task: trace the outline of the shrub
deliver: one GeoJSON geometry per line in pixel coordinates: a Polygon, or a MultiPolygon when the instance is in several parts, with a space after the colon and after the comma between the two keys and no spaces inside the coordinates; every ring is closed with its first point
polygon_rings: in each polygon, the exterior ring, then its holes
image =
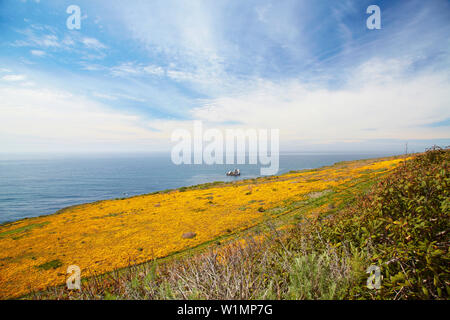
{"type": "Polygon", "coordinates": [[[448,233],[449,227],[449,185],[450,179],[448,169],[450,154],[448,150],[433,148],[422,155],[418,156],[396,169],[392,175],[378,183],[374,191],[369,195],[360,199],[354,207],[330,222],[321,227],[322,238],[335,247],[343,243],[366,249],[371,252],[371,264],[380,266],[383,278],[381,289],[375,293],[364,287],[368,275],[361,277],[359,285],[352,289],[351,296],[357,298],[396,299],[441,299],[448,298],[450,282],[448,268],[450,258],[448,233]]]}
{"type": "Polygon", "coordinates": [[[289,291],[287,297],[290,299],[324,299],[328,300],[333,299],[343,299],[350,284],[350,267],[345,263],[348,261],[342,261],[336,256],[325,250],[323,253],[313,252],[309,254],[297,256],[291,265],[289,291]]]}

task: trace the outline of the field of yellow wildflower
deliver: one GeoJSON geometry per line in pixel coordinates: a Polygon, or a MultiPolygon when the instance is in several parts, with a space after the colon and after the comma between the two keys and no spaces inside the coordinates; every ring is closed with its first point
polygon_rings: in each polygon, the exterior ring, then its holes
{"type": "Polygon", "coordinates": [[[52,215],[18,221],[0,226],[0,299],[17,297],[52,286],[65,283],[67,267],[74,264],[80,267],[82,277],[109,272],[115,269],[167,256],[255,226],[268,219],[273,219],[286,213],[286,204],[301,201],[330,190],[338,192],[350,183],[363,179],[373,179],[395,168],[403,159],[388,158],[340,163],[332,166],[314,170],[295,172],[283,175],[242,181],[205,187],[193,187],[117,200],[107,200],[68,208],[52,215]],[[182,237],[187,232],[196,233],[194,238],[182,237]]]}

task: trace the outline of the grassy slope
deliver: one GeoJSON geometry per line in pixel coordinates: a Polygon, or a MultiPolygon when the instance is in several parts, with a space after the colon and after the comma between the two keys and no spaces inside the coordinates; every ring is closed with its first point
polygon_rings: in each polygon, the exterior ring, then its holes
{"type": "MultiPolygon", "coordinates": [[[[142,247],[151,249],[155,244],[142,245],[154,238],[145,235],[157,209],[162,211],[163,223],[173,229],[172,225],[165,220],[172,209],[183,209],[183,215],[174,217],[181,220],[195,216],[194,223],[206,226],[208,232],[219,225],[220,230],[205,237],[205,233],[199,235],[193,240],[180,240],[179,229],[172,237],[167,234],[161,238],[166,243],[172,241],[180,244],[179,249],[175,247],[159,255],[167,260],[175,256],[190,255],[220,241],[227,241],[244,236],[248,233],[265,231],[265,220],[279,226],[313,218],[323,211],[337,210],[353,199],[358,188],[367,187],[374,178],[384,174],[399,162],[391,159],[376,159],[339,163],[335,165],[314,170],[305,170],[280,176],[256,179],[227,184],[215,183],[161,192],[154,194],[112,201],[102,201],[73,207],[62,210],[55,215],[46,216],[14,222],[0,227],[0,246],[4,249],[0,254],[0,281],[4,297],[11,297],[12,292],[16,295],[30,288],[41,288],[64,282],[67,265],[80,263],[84,258],[89,267],[92,263],[92,257],[99,259],[103,254],[104,249],[110,249],[111,253],[101,262],[106,267],[96,264],[91,274],[103,273],[116,268],[106,259],[121,259],[119,255],[136,254],[142,255],[140,260],[126,260],[119,268],[132,264],[152,260],[152,252],[137,250],[142,247]],[[212,225],[205,224],[205,213],[190,209],[182,202],[205,205],[204,201],[210,198],[211,191],[214,191],[214,200],[207,203],[209,216],[216,206],[216,199],[228,198],[217,212],[212,225]],[[132,234],[138,236],[137,241],[127,241],[120,232],[133,229],[132,234]],[[228,216],[232,218],[228,224],[218,225],[217,219],[224,219],[228,216]],[[120,242],[102,235],[119,234],[120,242]],[[230,201],[235,201],[234,208],[229,208],[230,201]],[[110,246],[119,246],[117,251],[112,251],[110,246]],[[167,202],[156,209],[153,203],[162,204],[167,202]],[[328,203],[334,203],[333,208],[328,209],[328,203]],[[235,227],[236,222],[244,221],[235,227]],[[121,248],[123,244],[130,247],[121,248]],[[237,195],[235,190],[241,190],[237,195]]],[[[87,274],[83,268],[83,275],[87,274]]]]}
{"type": "MultiPolygon", "coordinates": [[[[344,216],[348,215],[350,205],[361,195],[366,194],[372,185],[387,172],[380,170],[367,170],[366,174],[342,184],[336,189],[323,192],[312,193],[308,199],[299,201],[287,201],[282,208],[276,208],[275,216],[256,226],[229,236],[225,236],[203,244],[193,250],[185,250],[158,261],[158,268],[153,262],[118,270],[99,277],[93,277],[84,282],[82,293],[68,292],[61,287],[32,295],[33,298],[152,298],[156,299],[179,298],[250,299],[255,298],[352,298],[369,297],[407,298],[412,296],[403,296],[401,288],[392,289],[396,296],[390,296],[376,291],[350,292],[352,288],[364,288],[361,281],[367,277],[364,272],[368,263],[375,258],[367,243],[354,243],[343,240],[338,241],[330,235],[336,236],[335,225],[344,216]],[[209,252],[201,253],[205,247],[215,248],[209,252]],[[232,239],[249,239],[244,242],[232,239]],[[241,261],[249,261],[244,266],[241,261]]],[[[360,224],[355,224],[351,233],[359,235],[365,227],[360,224]]],[[[334,171],[353,163],[341,163],[333,166],[334,171]]],[[[360,208],[363,200],[359,200],[355,208],[360,208]]],[[[433,297],[439,297],[436,290],[433,297]]],[[[341,221],[352,221],[346,218],[341,221]]]]}
{"type": "Polygon", "coordinates": [[[337,192],[316,193],[305,202],[287,204],[288,212],[267,224],[258,226],[238,236],[244,240],[223,244],[205,253],[198,252],[157,264],[156,262],[131,267],[85,281],[81,292],[68,292],[61,287],[31,296],[33,298],[114,299],[168,299],[172,298],[239,299],[269,298],[274,299],[340,299],[344,298],[393,299],[449,299],[449,196],[449,180],[448,165],[450,158],[450,151],[433,150],[410,161],[382,179],[369,179],[349,182],[337,192]],[[366,289],[366,270],[369,265],[379,265],[383,277],[381,290],[366,289]],[[296,224],[287,229],[275,226],[296,224]]]}

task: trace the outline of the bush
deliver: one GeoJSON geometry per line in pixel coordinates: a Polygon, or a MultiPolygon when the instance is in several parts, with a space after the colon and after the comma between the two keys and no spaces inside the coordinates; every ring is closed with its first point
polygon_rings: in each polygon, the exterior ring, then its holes
{"type": "Polygon", "coordinates": [[[374,292],[365,288],[367,276],[361,277],[359,286],[354,287],[350,296],[355,298],[398,299],[444,299],[449,297],[449,241],[447,233],[449,229],[449,180],[448,164],[450,158],[448,150],[433,148],[424,154],[406,162],[387,178],[380,182],[371,194],[363,198],[352,208],[338,218],[322,227],[322,237],[332,245],[337,246],[343,243],[366,249],[371,253],[371,263],[380,267],[383,276],[382,287],[379,291],[374,292]]]}
{"type": "Polygon", "coordinates": [[[289,290],[287,298],[292,299],[314,299],[312,300],[323,299],[327,300],[334,299],[340,299],[344,298],[351,282],[350,275],[351,269],[346,260],[341,261],[339,257],[326,251],[320,254],[316,252],[309,254],[297,256],[292,263],[289,277],[290,281],[289,290]]]}

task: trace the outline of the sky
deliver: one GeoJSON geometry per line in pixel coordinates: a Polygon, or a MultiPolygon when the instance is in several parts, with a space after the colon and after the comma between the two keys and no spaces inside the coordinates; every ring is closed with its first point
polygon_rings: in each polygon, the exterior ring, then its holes
{"type": "Polygon", "coordinates": [[[402,152],[407,141],[410,151],[420,151],[434,144],[450,146],[450,2],[446,0],[392,0],[386,1],[336,0],[216,0],[212,1],[136,0],[124,1],[0,0],[0,152],[139,152],[168,151],[173,145],[170,140],[172,131],[181,128],[192,129],[194,120],[202,120],[205,128],[230,129],[280,129],[280,150],[302,152],[345,151],[402,152]],[[381,29],[368,30],[366,8],[377,4],[381,11],[381,29]],[[66,11],[71,4],[81,8],[81,29],[69,30],[65,21],[71,16],[66,11]]]}

